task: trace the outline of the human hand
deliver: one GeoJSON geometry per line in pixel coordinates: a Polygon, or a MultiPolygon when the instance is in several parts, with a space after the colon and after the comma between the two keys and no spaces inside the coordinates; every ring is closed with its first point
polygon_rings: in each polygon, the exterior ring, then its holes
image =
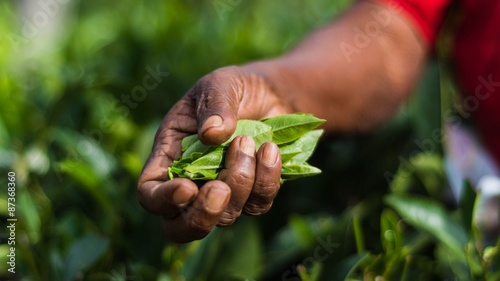
{"type": "Polygon", "coordinates": [[[268,211],[280,187],[281,157],[277,145],[273,143],[264,143],[256,153],[253,138],[241,135],[233,140],[226,155],[225,167],[220,173],[217,180],[205,182],[199,189],[196,183],[184,178],[168,179],[167,167],[181,155],[181,141],[186,136],[197,133],[201,141],[208,145],[218,145],[230,138],[234,131],[238,119],[259,119],[289,113],[287,106],[272,90],[269,84],[259,75],[248,69],[233,66],[219,69],[201,78],[187,94],[176,103],[165,117],[156,134],[152,151],[143,170],[138,183],[139,201],[145,209],[162,217],[166,234],[173,241],[181,243],[203,238],[216,226],[226,226],[232,224],[242,212],[251,215],[259,215],[268,211]]]}

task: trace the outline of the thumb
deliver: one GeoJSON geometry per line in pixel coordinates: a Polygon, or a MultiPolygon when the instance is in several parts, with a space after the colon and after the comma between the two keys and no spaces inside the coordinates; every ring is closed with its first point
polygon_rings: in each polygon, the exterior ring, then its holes
{"type": "Polygon", "coordinates": [[[233,67],[230,67],[217,70],[202,78],[193,89],[196,99],[196,110],[198,125],[198,136],[203,143],[209,145],[218,145],[228,140],[235,131],[238,115],[242,85],[243,81],[233,67]]]}

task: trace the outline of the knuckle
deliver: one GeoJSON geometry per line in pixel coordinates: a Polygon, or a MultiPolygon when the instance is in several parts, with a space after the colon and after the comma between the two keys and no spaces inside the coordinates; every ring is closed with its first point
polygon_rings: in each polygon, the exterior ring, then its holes
{"type": "Polygon", "coordinates": [[[274,198],[280,187],[279,183],[275,182],[271,182],[267,180],[261,180],[257,179],[255,183],[255,188],[257,192],[258,197],[262,198],[262,201],[266,201],[266,202],[270,201],[274,198]]]}
{"type": "Polygon", "coordinates": [[[260,186],[269,186],[274,188],[279,187],[280,183],[281,170],[281,166],[271,167],[266,166],[262,165],[258,165],[256,173],[257,173],[256,180],[256,184],[260,186]]]}
{"type": "Polygon", "coordinates": [[[253,182],[254,180],[254,173],[248,169],[241,169],[234,173],[235,181],[238,182],[249,182],[249,181],[253,182]]]}
{"type": "Polygon", "coordinates": [[[255,165],[256,161],[254,156],[252,156],[248,155],[241,151],[238,151],[236,155],[234,163],[230,163],[233,161],[229,161],[230,167],[228,168],[233,168],[235,172],[234,174],[238,176],[241,180],[249,180],[253,182],[255,178],[255,165]]]}
{"type": "Polygon", "coordinates": [[[205,205],[206,206],[201,207],[201,213],[205,216],[213,217],[218,216],[220,215],[220,211],[209,209],[211,208],[205,205]]]}
{"type": "Polygon", "coordinates": [[[267,213],[270,209],[272,205],[272,202],[261,204],[254,202],[248,202],[246,206],[244,208],[244,212],[249,215],[254,216],[261,215],[267,213]]]}
{"type": "Polygon", "coordinates": [[[205,220],[193,219],[187,222],[189,228],[194,231],[200,235],[205,236],[209,234],[212,230],[214,226],[205,220]]]}
{"type": "Polygon", "coordinates": [[[224,213],[221,217],[218,222],[218,226],[227,226],[232,225],[235,221],[237,217],[237,216],[233,215],[235,214],[224,213]]]}
{"type": "MultiPolygon", "coordinates": [[[[219,178],[225,182],[230,186],[252,186],[254,183],[255,178],[255,174],[251,169],[244,167],[246,165],[241,165],[241,167],[237,167],[237,168],[233,170],[227,169],[223,171],[225,171],[219,178]]],[[[236,165],[232,166],[236,168],[236,165]]]]}

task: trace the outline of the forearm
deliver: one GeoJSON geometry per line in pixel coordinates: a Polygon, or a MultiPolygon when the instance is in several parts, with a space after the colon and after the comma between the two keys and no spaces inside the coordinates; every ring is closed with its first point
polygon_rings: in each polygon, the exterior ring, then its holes
{"type": "Polygon", "coordinates": [[[324,128],[332,131],[351,132],[366,131],[374,128],[390,118],[404,99],[408,96],[417,79],[425,61],[427,49],[414,29],[397,10],[366,1],[362,1],[357,3],[348,11],[328,25],[315,31],[295,48],[281,57],[272,60],[252,63],[244,67],[260,73],[270,86],[272,91],[287,103],[291,111],[309,112],[328,120],[324,128]]]}

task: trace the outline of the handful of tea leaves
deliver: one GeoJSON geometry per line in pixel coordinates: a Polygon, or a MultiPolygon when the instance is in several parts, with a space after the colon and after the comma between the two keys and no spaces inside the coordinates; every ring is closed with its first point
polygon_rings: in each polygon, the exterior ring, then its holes
{"type": "Polygon", "coordinates": [[[206,146],[199,140],[197,134],[185,137],[182,141],[182,154],[181,158],[173,162],[168,169],[169,178],[179,177],[188,178],[192,180],[211,180],[216,179],[221,169],[223,169],[225,153],[231,142],[236,136],[245,135],[252,137],[254,139],[257,150],[263,143],[271,141],[277,144],[280,150],[282,161],[282,168],[281,177],[282,181],[287,180],[316,175],[322,172],[321,170],[306,163],[307,159],[311,156],[321,135],[324,130],[313,130],[326,121],[307,114],[295,113],[264,119],[259,121],[251,120],[239,120],[234,134],[224,143],[219,146],[206,146]]]}

